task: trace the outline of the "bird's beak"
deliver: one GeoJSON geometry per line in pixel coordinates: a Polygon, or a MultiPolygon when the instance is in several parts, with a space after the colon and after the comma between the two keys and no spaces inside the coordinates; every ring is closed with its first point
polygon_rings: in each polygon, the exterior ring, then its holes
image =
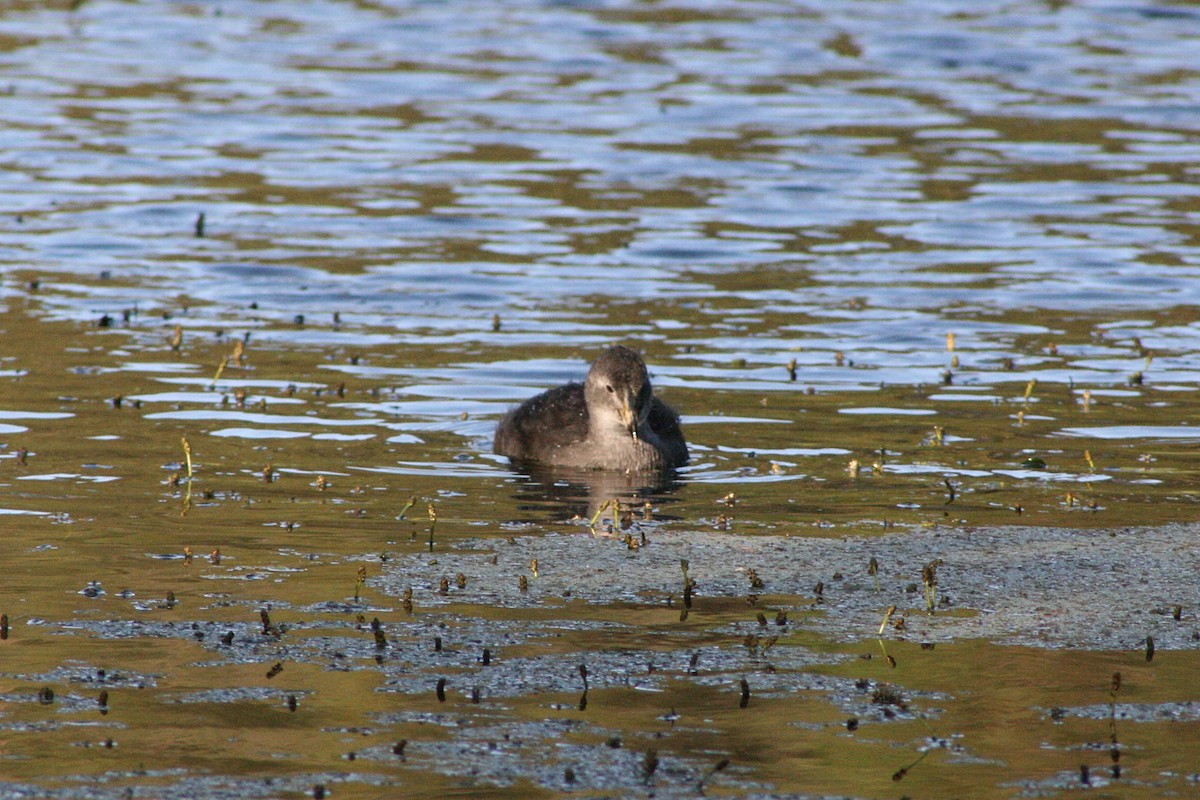
{"type": "Polygon", "coordinates": [[[638,437],[637,431],[639,422],[638,415],[636,411],[636,396],[632,393],[624,393],[619,404],[619,412],[622,423],[633,438],[637,441],[638,437]]]}

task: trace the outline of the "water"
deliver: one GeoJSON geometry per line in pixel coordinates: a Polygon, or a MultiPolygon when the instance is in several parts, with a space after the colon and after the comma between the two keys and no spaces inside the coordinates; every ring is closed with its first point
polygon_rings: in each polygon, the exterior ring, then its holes
{"type": "Polygon", "coordinates": [[[11,796],[238,796],[424,794],[716,794],[1058,796],[1088,783],[1138,797],[1194,785],[1196,635],[1194,394],[1199,386],[1195,36],[1200,14],[1188,4],[744,3],[146,3],[87,0],[74,9],[16,2],[0,10],[0,270],[0,485],[9,638],[0,643],[0,788],[11,796]],[[682,413],[694,460],[673,482],[646,487],[615,477],[516,474],[489,452],[492,427],[503,410],[549,385],[581,377],[590,358],[614,340],[643,350],[657,389],[682,413]],[[921,568],[939,558],[941,605],[927,615],[921,568]],[[875,640],[887,605],[907,620],[875,640]],[[698,585],[685,615],[682,558],[698,585]]]}

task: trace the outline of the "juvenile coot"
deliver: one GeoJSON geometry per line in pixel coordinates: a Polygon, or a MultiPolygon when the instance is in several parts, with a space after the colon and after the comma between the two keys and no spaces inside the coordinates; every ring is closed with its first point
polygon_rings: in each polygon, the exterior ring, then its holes
{"type": "Polygon", "coordinates": [[[626,346],[616,345],[605,352],[592,364],[584,384],[572,382],[537,395],[506,414],[499,423],[494,440],[494,451],[516,462],[580,469],[643,471],[678,467],[688,460],[688,452],[676,412],[654,395],[645,365],[638,353],[626,346]]]}

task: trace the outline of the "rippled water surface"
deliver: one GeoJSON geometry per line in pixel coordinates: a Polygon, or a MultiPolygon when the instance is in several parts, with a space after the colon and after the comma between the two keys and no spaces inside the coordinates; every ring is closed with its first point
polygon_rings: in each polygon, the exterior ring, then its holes
{"type": "Polygon", "coordinates": [[[86,796],[554,795],[841,794],[856,796],[1060,796],[1086,784],[1146,797],[1195,789],[1197,622],[1195,522],[1200,362],[1200,73],[1194,67],[1200,12],[1194,3],[746,2],[83,2],[0,7],[0,512],[7,638],[0,642],[0,795],[86,796]],[[693,461],[675,479],[644,487],[618,476],[518,474],[489,450],[498,415],[544,387],[583,376],[588,360],[616,340],[643,351],[658,391],[682,413],[693,461]],[[877,628],[890,604],[908,623],[877,628]],[[935,561],[940,599],[921,575],[935,561]]]}

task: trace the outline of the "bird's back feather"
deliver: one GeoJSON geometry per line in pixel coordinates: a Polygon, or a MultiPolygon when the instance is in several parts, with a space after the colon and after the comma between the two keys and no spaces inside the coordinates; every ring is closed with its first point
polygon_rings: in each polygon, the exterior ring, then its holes
{"type": "Polygon", "coordinates": [[[497,429],[494,441],[494,452],[516,460],[554,462],[559,451],[587,439],[589,417],[582,384],[573,382],[546,391],[526,401],[505,415],[497,429]]]}

